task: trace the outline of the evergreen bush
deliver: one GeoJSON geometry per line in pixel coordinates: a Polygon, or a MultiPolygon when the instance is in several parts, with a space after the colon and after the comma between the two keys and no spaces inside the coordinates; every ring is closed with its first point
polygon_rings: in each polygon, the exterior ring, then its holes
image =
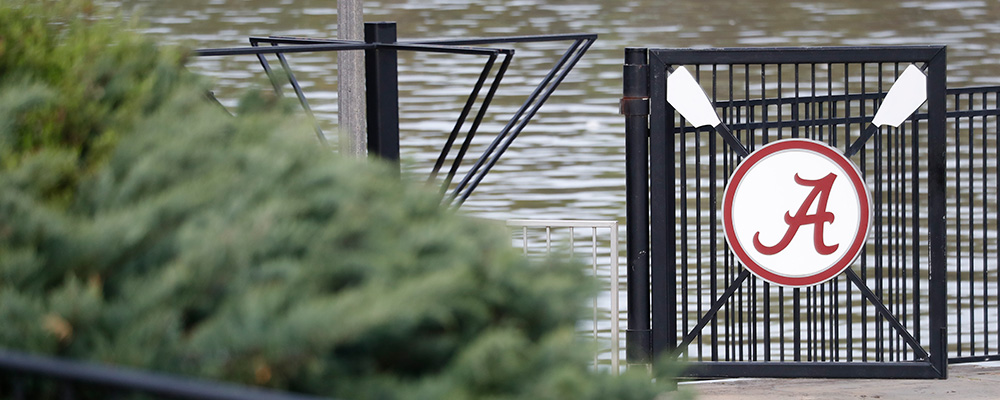
{"type": "Polygon", "coordinates": [[[592,285],[577,266],[558,262],[534,266],[510,248],[502,228],[441,209],[437,193],[393,176],[383,165],[335,158],[275,100],[251,92],[236,118],[207,101],[203,80],[183,70],[183,51],[157,48],[113,19],[99,17],[89,1],[10,2],[0,8],[0,339],[0,347],[348,399],[649,399],[664,391],[643,373],[618,377],[587,371],[590,349],[572,332],[592,285]]]}

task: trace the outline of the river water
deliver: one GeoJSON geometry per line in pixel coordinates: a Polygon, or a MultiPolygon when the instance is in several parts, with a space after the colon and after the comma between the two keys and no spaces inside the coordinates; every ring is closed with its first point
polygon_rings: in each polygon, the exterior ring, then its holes
{"type": "MultiPolygon", "coordinates": [[[[948,45],[948,87],[1000,85],[1000,1],[908,1],[822,0],[805,2],[764,0],[717,2],[701,0],[626,0],[622,1],[564,0],[388,0],[364,2],[365,21],[397,21],[399,40],[572,33],[598,33],[598,40],[463,207],[466,212],[493,219],[598,219],[625,222],[624,121],[618,113],[623,52],[626,47],[679,47],[683,48],[809,46],[948,45]]],[[[246,47],[248,36],[277,35],[336,38],[336,0],[120,0],[113,3],[126,12],[138,12],[147,32],[165,42],[183,44],[192,48],[246,47]]],[[[400,53],[401,154],[407,169],[424,174],[434,162],[482,66],[482,58],[420,53],[400,53]]],[[[565,49],[567,42],[517,45],[513,62],[471,153],[481,152],[565,49]]],[[[335,54],[290,55],[289,60],[325,131],[336,136],[337,78],[335,54]]],[[[239,92],[251,86],[268,86],[258,63],[252,56],[196,59],[190,68],[215,78],[215,93],[225,105],[234,105],[239,92]]]]}
{"type": "MultiPolygon", "coordinates": [[[[627,1],[503,0],[370,0],[364,2],[365,21],[396,21],[399,39],[442,38],[571,33],[597,33],[600,38],[463,207],[469,212],[495,219],[524,218],[616,219],[625,222],[623,119],[618,113],[624,47],[707,47],[941,44],[948,45],[949,87],[1000,83],[999,1],[906,1],[832,0],[807,2],[758,0],[719,3],[700,0],[631,0],[627,1]]],[[[202,48],[245,46],[250,35],[282,35],[336,38],[336,1],[325,0],[122,0],[117,3],[126,12],[138,11],[149,32],[164,41],[202,48]]],[[[471,57],[400,53],[401,155],[414,170],[431,166],[480,70],[482,60],[471,57]]],[[[480,133],[479,150],[500,128],[561,52],[564,42],[517,47],[514,62],[480,133]]],[[[327,133],[336,131],[336,59],[334,54],[291,55],[290,61],[327,133]]],[[[240,89],[253,85],[264,85],[263,74],[253,57],[198,59],[191,68],[217,78],[217,95],[229,105],[240,89]]]]}

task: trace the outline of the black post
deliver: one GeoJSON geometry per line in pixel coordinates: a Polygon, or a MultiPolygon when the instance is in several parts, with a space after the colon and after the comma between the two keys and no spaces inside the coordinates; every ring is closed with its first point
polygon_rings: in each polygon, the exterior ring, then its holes
{"type": "Polygon", "coordinates": [[[662,58],[650,57],[648,80],[650,101],[649,136],[649,176],[650,282],[651,340],[653,357],[661,357],[667,354],[674,356],[678,337],[677,279],[676,274],[677,258],[676,174],[676,146],[673,108],[666,100],[666,90],[667,66],[662,58]]]}
{"type": "Polygon", "coordinates": [[[947,244],[946,199],[947,195],[946,170],[946,155],[947,149],[946,130],[946,52],[943,46],[939,53],[928,62],[927,98],[928,118],[928,147],[927,151],[928,173],[928,229],[930,257],[929,310],[931,344],[930,361],[942,378],[947,378],[947,329],[948,325],[947,318],[947,244]]]}
{"type": "Polygon", "coordinates": [[[625,50],[623,80],[623,97],[620,110],[626,119],[626,180],[627,202],[627,303],[626,358],[628,363],[649,363],[652,357],[650,321],[649,250],[648,162],[649,110],[647,49],[631,48],[625,50]]]}
{"type": "MultiPolygon", "coordinates": [[[[393,49],[379,47],[365,51],[366,75],[366,90],[368,149],[369,155],[375,155],[399,165],[399,125],[397,52],[393,49]]],[[[364,23],[365,43],[376,43],[391,44],[396,42],[396,24],[392,22],[364,23]]]]}

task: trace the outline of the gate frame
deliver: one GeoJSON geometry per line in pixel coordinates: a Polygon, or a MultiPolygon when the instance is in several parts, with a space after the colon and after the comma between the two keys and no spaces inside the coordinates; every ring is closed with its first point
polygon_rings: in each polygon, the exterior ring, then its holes
{"type": "MultiPolygon", "coordinates": [[[[884,63],[914,62],[927,64],[927,119],[928,265],[928,355],[926,359],[907,362],[803,362],[741,361],[689,362],[685,376],[700,377],[816,377],[839,378],[947,378],[946,263],[947,259],[946,218],[946,46],[891,46],[870,47],[672,49],[626,48],[623,72],[623,95],[620,112],[626,117],[626,147],[628,326],[626,333],[626,353],[629,363],[648,363],[659,355],[677,356],[677,331],[676,270],[668,267],[676,264],[676,168],[675,111],[666,101],[665,84],[668,65],[703,64],[884,63]]],[[[718,310],[724,303],[715,301],[710,314],[718,310]]]]}

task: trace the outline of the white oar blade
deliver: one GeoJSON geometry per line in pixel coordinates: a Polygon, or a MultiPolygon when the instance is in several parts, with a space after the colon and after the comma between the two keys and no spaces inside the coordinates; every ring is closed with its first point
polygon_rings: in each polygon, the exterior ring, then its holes
{"type": "Polygon", "coordinates": [[[686,119],[695,127],[710,126],[714,127],[721,122],[712,104],[704,91],[691,74],[682,66],[676,69],[667,79],[667,101],[686,119]]]}
{"type": "Polygon", "coordinates": [[[911,63],[893,84],[877,111],[872,123],[876,126],[888,125],[897,127],[926,101],[926,77],[922,71],[911,63]]]}

